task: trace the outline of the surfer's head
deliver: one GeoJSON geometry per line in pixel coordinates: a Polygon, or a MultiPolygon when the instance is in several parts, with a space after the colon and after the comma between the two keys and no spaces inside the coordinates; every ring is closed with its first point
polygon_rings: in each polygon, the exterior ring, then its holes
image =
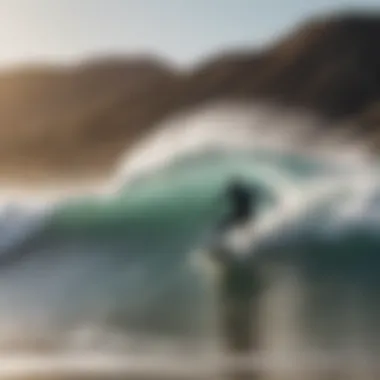
{"type": "Polygon", "coordinates": [[[230,217],[230,222],[241,223],[247,221],[251,217],[257,202],[258,194],[257,190],[240,179],[233,179],[229,184],[227,188],[227,196],[231,212],[230,217]]]}

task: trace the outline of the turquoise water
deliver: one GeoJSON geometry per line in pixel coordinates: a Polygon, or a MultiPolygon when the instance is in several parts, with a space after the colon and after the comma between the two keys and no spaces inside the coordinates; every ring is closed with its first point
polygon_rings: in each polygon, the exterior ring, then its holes
{"type": "Polygon", "coordinates": [[[195,253],[204,248],[208,234],[218,220],[229,208],[223,192],[231,179],[242,178],[253,187],[261,189],[261,209],[255,224],[259,225],[258,232],[242,236],[250,245],[249,253],[259,261],[296,261],[312,274],[319,274],[328,268],[361,267],[364,273],[379,273],[373,259],[378,249],[378,225],[375,220],[378,195],[377,174],[368,175],[343,164],[290,153],[256,152],[239,152],[225,153],[210,152],[187,157],[120,189],[112,195],[84,196],[58,202],[49,212],[42,210],[28,216],[27,222],[20,216],[14,223],[14,229],[21,232],[3,250],[4,260],[0,267],[0,318],[8,331],[28,331],[23,336],[52,333],[54,337],[89,326],[93,329],[122,331],[126,337],[135,334],[197,340],[208,339],[215,334],[215,278],[205,269],[194,264],[195,253]],[[358,187],[356,177],[367,186],[358,187]]]}

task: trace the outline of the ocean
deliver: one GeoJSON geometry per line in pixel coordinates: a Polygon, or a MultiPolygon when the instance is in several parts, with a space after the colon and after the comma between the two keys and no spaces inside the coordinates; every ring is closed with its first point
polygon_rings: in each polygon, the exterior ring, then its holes
{"type": "Polygon", "coordinates": [[[200,379],[201,359],[206,362],[204,372],[209,374],[220,351],[220,332],[218,328],[218,269],[207,257],[208,240],[216,224],[229,208],[225,192],[229,183],[236,179],[243,180],[253,191],[260,190],[259,214],[243,229],[231,232],[227,239],[233,250],[245,254],[262,269],[264,290],[261,311],[263,350],[271,355],[321,352],[330,358],[338,352],[364,358],[355,368],[369,368],[364,365],[380,346],[377,303],[380,263],[378,258],[380,214],[380,173],[376,157],[369,156],[360,145],[333,135],[321,138],[314,133],[327,123],[309,116],[261,105],[222,104],[177,117],[158,126],[156,133],[137,144],[120,162],[116,170],[105,183],[92,191],[48,198],[41,193],[38,199],[26,194],[10,199],[4,196],[0,220],[0,349],[4,376],[41,376],[44,368],[51,377],[79,367],[88,374],[105,371],[131,373],[141,360],[140,370],[147,377],[171,370],[174,377],[187,376],[200,379]],[[152,371],[150,361],[157,363],[152,371]]]}

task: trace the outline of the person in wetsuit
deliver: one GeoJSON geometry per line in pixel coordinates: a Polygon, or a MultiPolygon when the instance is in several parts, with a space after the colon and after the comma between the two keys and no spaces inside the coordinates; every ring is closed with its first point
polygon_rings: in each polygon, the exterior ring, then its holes
{"type": "Polygon", "coordinates": [[[229,185],[226,190],[225,195],[230,207],[229,213],[222,221],[219,228],[223,228],[227,229],[234,226],[243,224],[253,217],[255,213],[255,208],[257,201],[258,195],[258,191],[246,184],[240,180],[233,180],[229,185]]]}
{"type": "Polygon", "coordinates": [[[259,195],[257,191],[239,180],[232,181],[226,190],[225,195],[229,203],[229,212],[216,227],[217,235],[220,241],[212,248],[212,255],[219,265],[221,270],[219,289],[221,319],[222,331],[227,349],[233,353],[246,353],[252,350],[256,344],[254,340],[256,333],[253,329],[253,324],[255,317],[255,301],[258,288],[258,277],[252,264],[249,256],[240,256],[223,246],[223,237],[230,229],[242,226],[255,216],[257,209],[259,195]]]}

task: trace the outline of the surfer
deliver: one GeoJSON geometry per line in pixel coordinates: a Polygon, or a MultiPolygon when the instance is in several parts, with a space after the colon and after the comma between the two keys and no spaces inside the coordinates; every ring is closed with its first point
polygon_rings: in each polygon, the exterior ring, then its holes
{"type": "Polygon", "coordinates": [[[220,225],[221,230],[226,229],[231,227],[240,226],[245,223],[254,216],[255,212],[256,203],[258,197],[258,193],[256,189],[250,187],[240,180],[237,179],[231,182],[227,188],[226,193],[226,197],[230,205],[230,212],[222,221],[220,225]]]}
{"type": "Polygon", "coordinates": [[[230,353],[239,354],[247,353],[255,348],[254,336],[257,332],[253,331],[253,324],[255,317],[255,297],[258,287],[258,279],[249,256],[241,256],[236,254],[232,248],[226,248],[223,243],[223,236],[233,228],[238,228],[242,227],[256,214],[258,202],[258,194],[257,190],[251,188],[238,179],[231,182],[226,191],[225,196],[228,200],[230,208],[228,213],[217,226],[216,231],[216,241],[211,250],[212,259],[216,261],[220,267],[221,273],[219,287],[222,329],[226,345],[230,353]]]}

